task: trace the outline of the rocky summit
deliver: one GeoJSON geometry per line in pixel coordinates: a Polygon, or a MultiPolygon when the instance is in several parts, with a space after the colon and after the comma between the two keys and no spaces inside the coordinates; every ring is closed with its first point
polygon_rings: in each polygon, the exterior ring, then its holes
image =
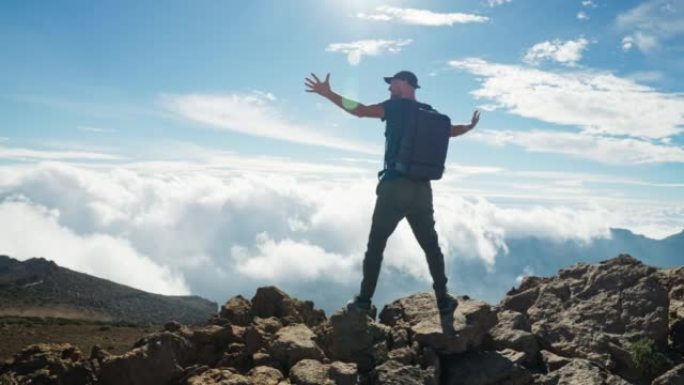
{"type": "Polygon", "coordinates": [[[464,296],[457,296],[459,305],[450,318],[440,318],[432,293],[417,293],[386,305],[375,320],[364,314],[341,310],[328,317],[311,302],[297,299],[274,287],[261,287],[251,300],[240,296],[233,297],[202,327],[193,329],[176,322],[168,322],[162,331],[145,336],[123,355],[112,355],[97,346],[88,356],[69,344],[42,344],[29,346],[0,367],[0,384],[205,385],[231,384],[236,385],[356,385],[464,385],[649,384],[684,384],[684,268],[660,269],[649,267],[626,254],[594,265],[579,264],[563,269],[554,277],[527,277],[495,306],[464,296]]]}

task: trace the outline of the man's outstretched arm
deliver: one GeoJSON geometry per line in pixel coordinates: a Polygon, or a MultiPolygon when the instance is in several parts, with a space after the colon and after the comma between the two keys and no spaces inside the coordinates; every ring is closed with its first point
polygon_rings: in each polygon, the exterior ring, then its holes
{"type": "Polygon", "coordinates": [[[475,127],[479,121],[480,113],[477,109],[474,113],[470,124],[464,125],[452,125],[451,128],[450,136],[453,137],[457,136],[462,135],[469,131],[475,127]]]}
{"type": "Polygon", "coordinates": [[[380,104],[371,105],[367,106],[353,100],[345,98],[331,90],[329,80],[330,76],[329,72],[326,76],[325,81],[321,82],[319,78],[314,74],[312,73],[312,79],[308,78],[305,79],[305,84],[308,88],[305,92],[311,92],[316,93],[326,98],[347,112],[355,116],[359,117],[384,118],[384,107],[380,104]]]}

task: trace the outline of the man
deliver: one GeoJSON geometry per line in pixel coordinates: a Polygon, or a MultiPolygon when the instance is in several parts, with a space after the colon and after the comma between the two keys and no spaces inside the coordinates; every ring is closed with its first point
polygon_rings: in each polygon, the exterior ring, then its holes
{"type": "MultiPolygon", "coordinates": [[[[442,316],[450,316],[458,305],[455,298],[448,294],[443,255],[438,244],[438,240],[434,225],[432,194],[430,181],[410,177],[392,168],[388,162],[393,159],[395,149],[386,145],[385,156],[385,167],[378,175],[382,177],[376,189],[377,197],[373,214],[368,244],[363,263],[363,276],[360,291],[348,305],[349,309],[367,313],[371,310],[371,299],[374,293],[387,240],[402,219],[406,217],[417,240],[425,253],[432,279],[439,311],[442,316]]],[[[401,71],[391,77],[384,77],[385,82],[389,84],[390,99],[374,105],[365,105],[343,97],[331,90],[328,73],[323,82],[314,74],[305,79],[306,91],[316,93],[326,98],[349,113],[358,117],[377,118],[387,122],[385,134],[388,144],[403,127],[401,108],[404,104],[400,99],[408,99],[416,101],[415,90],[419,88],[417,77],[410,71],[401,71]]],[[[462,135],[475,127],[479,120],[479,111],[474,111],[470,125],[451,125],[450,137],[462,135]]],[[[421,108],[432,109],[429,105],[420,103],[421,108]]]]}

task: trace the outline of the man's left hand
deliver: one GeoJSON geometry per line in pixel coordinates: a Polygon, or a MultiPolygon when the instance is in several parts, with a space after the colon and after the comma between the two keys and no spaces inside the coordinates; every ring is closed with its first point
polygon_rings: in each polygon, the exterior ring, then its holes
{"type": "Polygon", "coordinates": [[[472,117],[471,122],[470,126],[469,124],[469,129],[471,129],[475,127],[478,123],[480,118],[480,112],[477,110],[475,110],[472,117]]]}

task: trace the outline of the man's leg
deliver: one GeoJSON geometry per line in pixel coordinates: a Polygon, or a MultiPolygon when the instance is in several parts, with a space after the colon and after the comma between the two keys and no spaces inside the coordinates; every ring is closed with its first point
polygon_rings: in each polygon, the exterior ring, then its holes
{"type": "Polygon", "coordinates": [[[415,204],[407,214],[406,216],[410,226],[418,242],[425,253],[431,275],[433,279],[433,288],[438,299],[445,297],[447,294],[447,278],[445,274],[445,269],[444,258],[438,243],[438,238],[435,228],[434,212],[432,201],[432,191],[429,182],[420,186],[415,204]]]}
{"type": "Polygon", "coordinates": [[[377,195],[367,247],[363,263],[363,278],[361,284],[359,298],[362,301],[370,301],[375,291],[378,278],[383,257],[383,253],[388,239],[395,229],[405,214],[404,209],[400,204],[400,200],[398,195],[402,193],[399,180],[381,181],[376,191],[377,195]]]}

